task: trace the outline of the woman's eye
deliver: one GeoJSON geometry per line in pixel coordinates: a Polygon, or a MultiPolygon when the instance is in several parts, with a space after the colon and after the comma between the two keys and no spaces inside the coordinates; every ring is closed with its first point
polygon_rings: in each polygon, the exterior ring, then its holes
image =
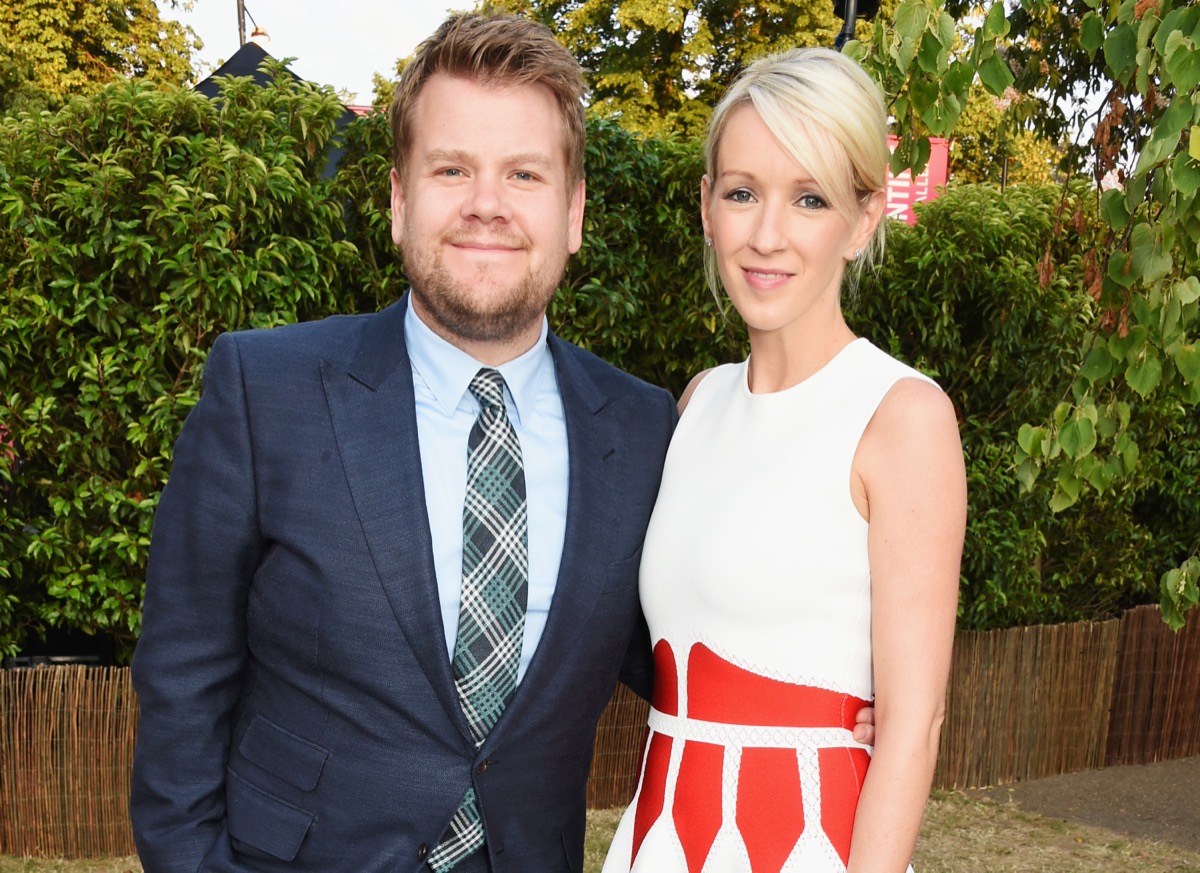
{"type": "Polygon", "coordinates": [[[726,199],[736,203],[747,203],[751,202],[753,198],[751,192],[745,189],[734,189],[725,195],[726,199]]]}
{"type": "Polygon", "coordinates": [[[800,197],[798,203],[802,208],[809,209],[824,209],[827,205],[826,201],[821,197],[815,194],[805,194],[800,197]]]}

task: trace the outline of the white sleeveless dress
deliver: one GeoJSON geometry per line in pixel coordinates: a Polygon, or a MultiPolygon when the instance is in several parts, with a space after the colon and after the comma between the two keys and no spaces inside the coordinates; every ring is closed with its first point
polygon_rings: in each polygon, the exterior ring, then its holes
{"type": "Polygon", "coordinates": [[[899,379],[923,376],[860,338],[850,343],[816,374],[786,391],[755,395],[748,390],[746,362],[713,369],[697,387],[672,439],[641,563],[641,599],[655,649],[655,689],[639,787],[616,832],[603,873],[829,873],[846,870],[856,805],[870,758],[870,748],[856,743],[850,734],[857,711],[873,698],[870,583],[866,524],[850,498],[850,470],[861,436],[886,393],[899,379]]]}

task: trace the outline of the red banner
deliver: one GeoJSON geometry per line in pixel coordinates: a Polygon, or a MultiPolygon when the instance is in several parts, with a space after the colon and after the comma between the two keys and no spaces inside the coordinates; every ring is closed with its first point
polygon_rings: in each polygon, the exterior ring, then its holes
{"type": "MultiPolygon", "coordinates": [[[[941,138],[930,138],[931,157],[923,171],[914,178],[909,170],[889,179],[887,189],[887,217],[902,219],[911,225],[916,224],[916,216],[912,207],[915,203],[933,200],[940,196],[940,188],[946,185],[948,170],[948,142],[941,138]]],[[[897,136],[888,135],[889,150],[894,151],[898,141],[897,136]]]]}

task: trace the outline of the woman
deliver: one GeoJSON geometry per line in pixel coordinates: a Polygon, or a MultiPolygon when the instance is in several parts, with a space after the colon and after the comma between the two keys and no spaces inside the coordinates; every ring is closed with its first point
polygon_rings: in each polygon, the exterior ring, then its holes
{"type": "Polygon", "coordinates": [[[887,163],[886,115],[879,91],[862,69],[835,51],[805,48],[762,59],[748,68],[719,104],[711,119],[701,197],[710,284],[716,276],[749,329],[749,359],[701,373],[688,386],[642,557],[641,595],[656,651],[655,697],[639,790],[618,829],[604,871],[723,873],[727,871],[904,871],[912,854],[933,773],[952,646],[966,501],[964,464],[952,404],[933,382],[853,334],[842,317],[840,293],[846,271],[854,278],[882,252],[887,163]],[[854,713],[873,697],[876,725],[875,751],[852,740],[854,713]]]}

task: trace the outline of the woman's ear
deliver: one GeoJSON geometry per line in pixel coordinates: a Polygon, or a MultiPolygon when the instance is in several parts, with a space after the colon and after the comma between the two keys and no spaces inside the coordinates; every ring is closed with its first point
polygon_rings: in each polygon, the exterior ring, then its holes
{"type": "Polygon", "coordinates": [[[701,210],[702,228],[706,242],[712,238],[710,211],[712,194],[711,189],[711,183],[707,174],[701,178],[701,210]]]}
{"type": "MultiPolygon", "coordinates": [[[[853,239],[850,251],[861,251],[867,248],[884,214],[886,206],[886,192],[878,191],[869,194],[863,204],[859,219],[859,225],[853,239]]],[[[850,254],[846,254],[847,260],[853,259],[850,254]]]]}

